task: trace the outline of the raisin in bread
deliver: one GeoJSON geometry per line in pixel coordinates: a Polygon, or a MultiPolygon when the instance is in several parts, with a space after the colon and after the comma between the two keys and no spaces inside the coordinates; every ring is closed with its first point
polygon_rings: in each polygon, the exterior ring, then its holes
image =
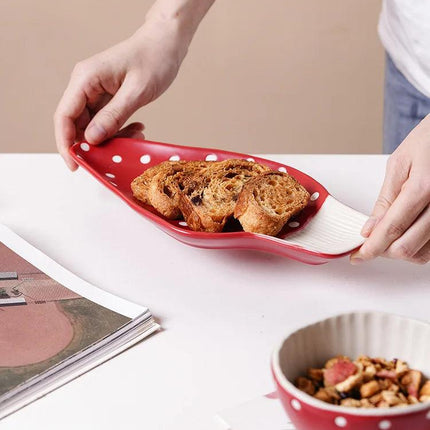
{"type": "Polygon", "coordinates": [[[182,191],[179,202],[179,207],[189,227],[196,231],[221,232],[226,222],[233,214],[238,197],[245,183],[254,177],[270,170],[268,167],[250,161],[231,159],[220,162],[214,163],[194,174],[184,181],[184,188],[182,191]]]}
{"type": "Polygon", "coordinates": [[[304,187],[299,184],[294,178],[285,173],[277,172],[269,172],[258,176],[247,182],[239,196],[234,212],[234,216],[238,219],[245,231],[264,234],[273,236],[277,235],[287,221],[295,214],[302,210],[308,204],[309,198],[309,194],[304,187]]]}

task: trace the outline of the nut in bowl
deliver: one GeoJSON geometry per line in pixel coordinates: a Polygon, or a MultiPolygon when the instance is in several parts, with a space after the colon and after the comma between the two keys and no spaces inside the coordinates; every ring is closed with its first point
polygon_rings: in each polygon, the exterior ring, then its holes
{"type": "MultiPolygon", "coordinates": [[[[422,372],[421,389],[430,376],[430,324],[400,316],[376,312],[357,312],[332,317],[297,330],[284,339],[275,350],[272,357],[272,370],[281,402],[290,418],[298,430],[337,430],[341,428],[356,430],[426,430],[430,429],[430,402],[423,397],[421,402],[399,406],[384,404],[380,407],[354,407],[328,403],[302,391],[296,386],[297,379],[306,375],[309,369],[323,369],[328,359],[336,357],[330,365],[339,360],[338,356],[347,356],[355,359],[361,356],[373,357],[397,358],[394,363],[407,363],[409,368],[422,372]]],[[[344,371],[350,370],[351,365],[344,365],[344,371]]],[[[367,396],[366,391],[370,384],[362,393],[367,396]]],[[[388,367],[393,365],[386,361],[388,367]]]]}

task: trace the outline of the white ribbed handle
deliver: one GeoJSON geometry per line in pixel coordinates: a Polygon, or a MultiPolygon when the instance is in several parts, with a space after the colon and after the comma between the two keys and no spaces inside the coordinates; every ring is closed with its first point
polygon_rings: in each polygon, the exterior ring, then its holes
{"type": "Polygon", "coordinates": [[[318,212],[303,229],[289,235],[283,240],[287,243],[298,246],[311,251],[335,255],[345,253],[354,249],[359,246],[364,242],[364,238],[359,234],[368,217],[365,215],[341,203],[329,195],[318,212]]]}

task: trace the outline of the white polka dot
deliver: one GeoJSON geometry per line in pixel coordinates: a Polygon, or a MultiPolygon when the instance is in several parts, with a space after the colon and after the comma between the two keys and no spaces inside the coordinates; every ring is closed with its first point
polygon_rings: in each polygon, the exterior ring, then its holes
{"type": "Polygon", "coordinates": [[[80,147],[83,151],[88,152],[90,149],[90,147],[88,143],[82,143],[81,142],[80,147]]]}
{"type": "Polygon", "coordinates": [[[291,404],[292,408],[296,410],[297,411],[301,410],[301,406],[300,402],[296,399],[292,399],[291,402],[291,404]]]}
{"type": "Polygon", "coordinates": [[[296,221],[291,221],[293,222],[288,223],[288,226],[294,228],[296,228],[300,226],[300,223],[296,221]]]}
{"type": "Polygon", "coordinates": [[[255,162],[255,159],[251,157],[246,159],[246,160],[250,162],[255,162]]]}
{"type": "Polygon", "coordinates": [[[77,158],[82,159],[83,161],[83,157],[81,155],[77,154],[77,158]]]}
{"type": "Polygon", "coordinates": [[[391,422],[387,420],[384,420],[379,423],[379,429],[384,430],[390,429],[391,427],[391,422]]]}
{"type": "Polygon", "coordinates": [[[180,156],[178,155],[173,155],[168,159],[171,161],[178,161],[180,160],[180,156]]]}
{"type": "Polygon", "coordinates": [[[111,181],[110,180],[110,184],[116,187],[119,186],[117,184],[111,181]]]}
{"type": "Polygon", "coordinates": [[[122,161],[122,157],[118,155],[114,155],[112,158],[112,161],[116,163],[121,163],[122,161]]]}
{"type": "Polygon", "coordinates": [[[150,155],[146,154],[142,156],[141,155],[140,162],[143,164],[148,164],[151,160],[151,159],[150,155]]]}
{"type": "Polygon", "coordinates": [[[334,421],[335,421],[336,426],[341,427],[346,427],[347,423],[347,420],[343,417],[340,416],[336,417],[334,421]]]}
{"type": "Polygon", "coordinates": [[[430,412],[429,410],[426,416],[427,419],[430,420],[430,412]]]}
{"type": "Polygon", "coordinates": [[[187,225],[188,224],[184,221],[180,221],[179,224],[180,225],[186,227],[187,225]]]}
{"type": "Polygon", "coordinates": [[[210,154],[206,156],[206,161],[216,161],[218,158],[216,154],[210,154]]]}
{"type": "Polygon", "coordinates": [[[312,194],[310,198],[311,201],[314,201],[318,199],[319,198],[319,194],[320,193],[316,192],[312,194]]]}
{"type": "Polygon", "coordinates": [[[282,166],[278,168],[279,173],[280,172],[287,173],[287,171],[285,167],[282,166]]]}
{"type": "Polygon", "coordinates": [[[105,173],[106,176],[110,178],[115,178],[115,175],[110,173],[105,173]]]}

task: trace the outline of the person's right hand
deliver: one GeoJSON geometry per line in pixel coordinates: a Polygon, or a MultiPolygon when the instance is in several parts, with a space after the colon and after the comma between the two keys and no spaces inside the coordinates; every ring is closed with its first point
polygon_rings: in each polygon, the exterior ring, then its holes
{"type": "Polygon", "coordinates": [[[135,137],[141,135],[143,124],[133,123],[121,130],[122,126],[135,111],[160,96],[170,85],[175,78],[188,46],[175,29],[163,27],[163,22],[155,26],[144,25],[138,32],[128,39],[111,48],[77,64],[73,71],[68,85],[54,115],[55,137],[58,150],[71,170],[76,170],[77,166],[69,154],[69,147],[78,141],[84,140],[95,145],[118,133],[135,137]]]}

